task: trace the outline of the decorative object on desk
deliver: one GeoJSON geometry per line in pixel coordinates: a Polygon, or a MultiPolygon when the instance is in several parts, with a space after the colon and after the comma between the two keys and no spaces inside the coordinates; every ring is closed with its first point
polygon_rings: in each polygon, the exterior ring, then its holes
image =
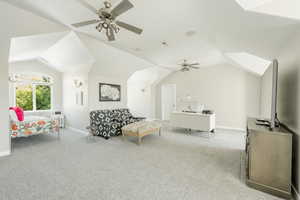
{"type": "Polygon", "coordinates": [[[214,114],[214,111],[212,110],[203,110],[202,113],[205,114],[214,114]]]}
{"type": "Polygon", "coordinates": [[[204,107],[204,105],[199,103],[200,102],[196,100],[189,95],[186,95],[184,98],[180,99],[180,103],[179,104],[182,111],[187,112],[185,111],[197,112],[201,113],[203,111],[204,107]]]}
{"type": "Polygon", "coordinates": [[[103,83],[99,83],[99,101],[103,102],[114,101],[121,101],[121,87],[120,85],[112,84],[103,83]]]}

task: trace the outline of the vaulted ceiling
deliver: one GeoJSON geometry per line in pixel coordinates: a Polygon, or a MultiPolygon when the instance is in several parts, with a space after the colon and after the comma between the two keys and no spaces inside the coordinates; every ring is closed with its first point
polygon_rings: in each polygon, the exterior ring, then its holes
{"type": "MultiPolygon", "coordinates": [[[[139,36],[122,29],[114,42],[108,42],[104,34],[97,32],[94,25],[74,29],[70,24],[92,19],[96,19],[96,15],[76,0],[53,0],[49,1],[39,0],[3,0],[12,4],[64,25],[75,31],[86,34],[114,47],[126,51],[151,63],[160,66],[174,67],[184,59],[195,61],[207,66],[227,61],[237,55],[239,60],[238,65],[248,67],[248,70],[261,74],[261,68],[257,72],[255,67],[258,61],[269,61],[276,57],[289,39],[299,28],[300,15],[294,9],[299,7],[297,0],[266,0],[262,1],[254,0],[185,0],[178,1],[170,0],[130,0],[135,7],[118,18],[144,29],[143,34],[139,36]],[[244,53],[242,57],[246,59],[241,59],[240,53],[244,53]],[[284,1],[288,6],[282,4],[284,1]]],[[[103,5],[103,0],[85,0],[92,6],[100,9],[103,5]]],[[[120,1],[110,0],[114,5],[120,1]]]]}
{"type": "Polygon", "coordinates": [[[72,72],[80,70],[83,66],[87,72],[91,66],[95,61],[94,57],[90,53],[89,51],[76,34],[72,30],[71,32],[60,32],[54,33],[20,37],[12,38],[11,42],[9,60],[9,62],[14,62],[30,60],[38,60],[51,67],[58,71],[65,72],[72,72]]]}

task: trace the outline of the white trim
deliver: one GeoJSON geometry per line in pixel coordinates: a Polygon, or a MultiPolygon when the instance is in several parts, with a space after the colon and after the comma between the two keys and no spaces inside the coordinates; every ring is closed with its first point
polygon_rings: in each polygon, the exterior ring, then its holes
{"type": "Polygon", "coordinates": [[[81,130],[76,128],[71,127],[67,127],[68,130],[69,128],[69,130],[77,132],[83,134],[87,135],[90,134],[86,131],[81,130]]]}
{"type": "Polygon", "coordinates": [[[0,152],[0,157],[7,156],[9,156],[11,153],[11,151],[9,150],[7,151],[0,152]]]}
{"type": "Polygon", "coordinates": [[[232,130],[237,131],[241,131],[245,132],[246,130],[247,129],[239,128],[232,127],[222,126],[218,126],[217,124],[216,128],[219,129],[232,130]]]}
{"type": "Polygon", "coordinates": [[[295,200],[300,200],[300,196],[298,191],[297,190],[294,185],[292,185],[292,189],[294,194],[295,200]]]}
{"type": "Polygon", "coordinates": [[[36,86],[38,85],[32,84],[31,83],[32,89],[32,99],[33,107],[33,111],[36,111],[37,110],[36,103],[36,86]]]}

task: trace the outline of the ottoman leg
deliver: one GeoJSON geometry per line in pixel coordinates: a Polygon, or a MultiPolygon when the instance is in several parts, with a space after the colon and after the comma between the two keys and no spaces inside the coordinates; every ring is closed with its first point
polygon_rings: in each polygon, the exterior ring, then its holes
{"type": "Polygon", "coordinates": [[[161,136],[161,128],[159,128],[159,136],[161,136]]]}
{"type": "Polygon", "coordinates": [[[141,143],[142,138],[139,136],[138,137],[138,145],[142,144],[141,143]]]}

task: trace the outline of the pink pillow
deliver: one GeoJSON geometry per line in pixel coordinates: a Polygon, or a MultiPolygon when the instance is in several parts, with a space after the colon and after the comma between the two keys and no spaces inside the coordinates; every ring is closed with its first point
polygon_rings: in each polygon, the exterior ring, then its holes
{"type": "Polygon", "coordinates": [[[16,114],[19,121],[24,121],[24,112],[22,108],[18,107],[10,107],[9,110],[11,110],[15,111],[16,114]]]}

